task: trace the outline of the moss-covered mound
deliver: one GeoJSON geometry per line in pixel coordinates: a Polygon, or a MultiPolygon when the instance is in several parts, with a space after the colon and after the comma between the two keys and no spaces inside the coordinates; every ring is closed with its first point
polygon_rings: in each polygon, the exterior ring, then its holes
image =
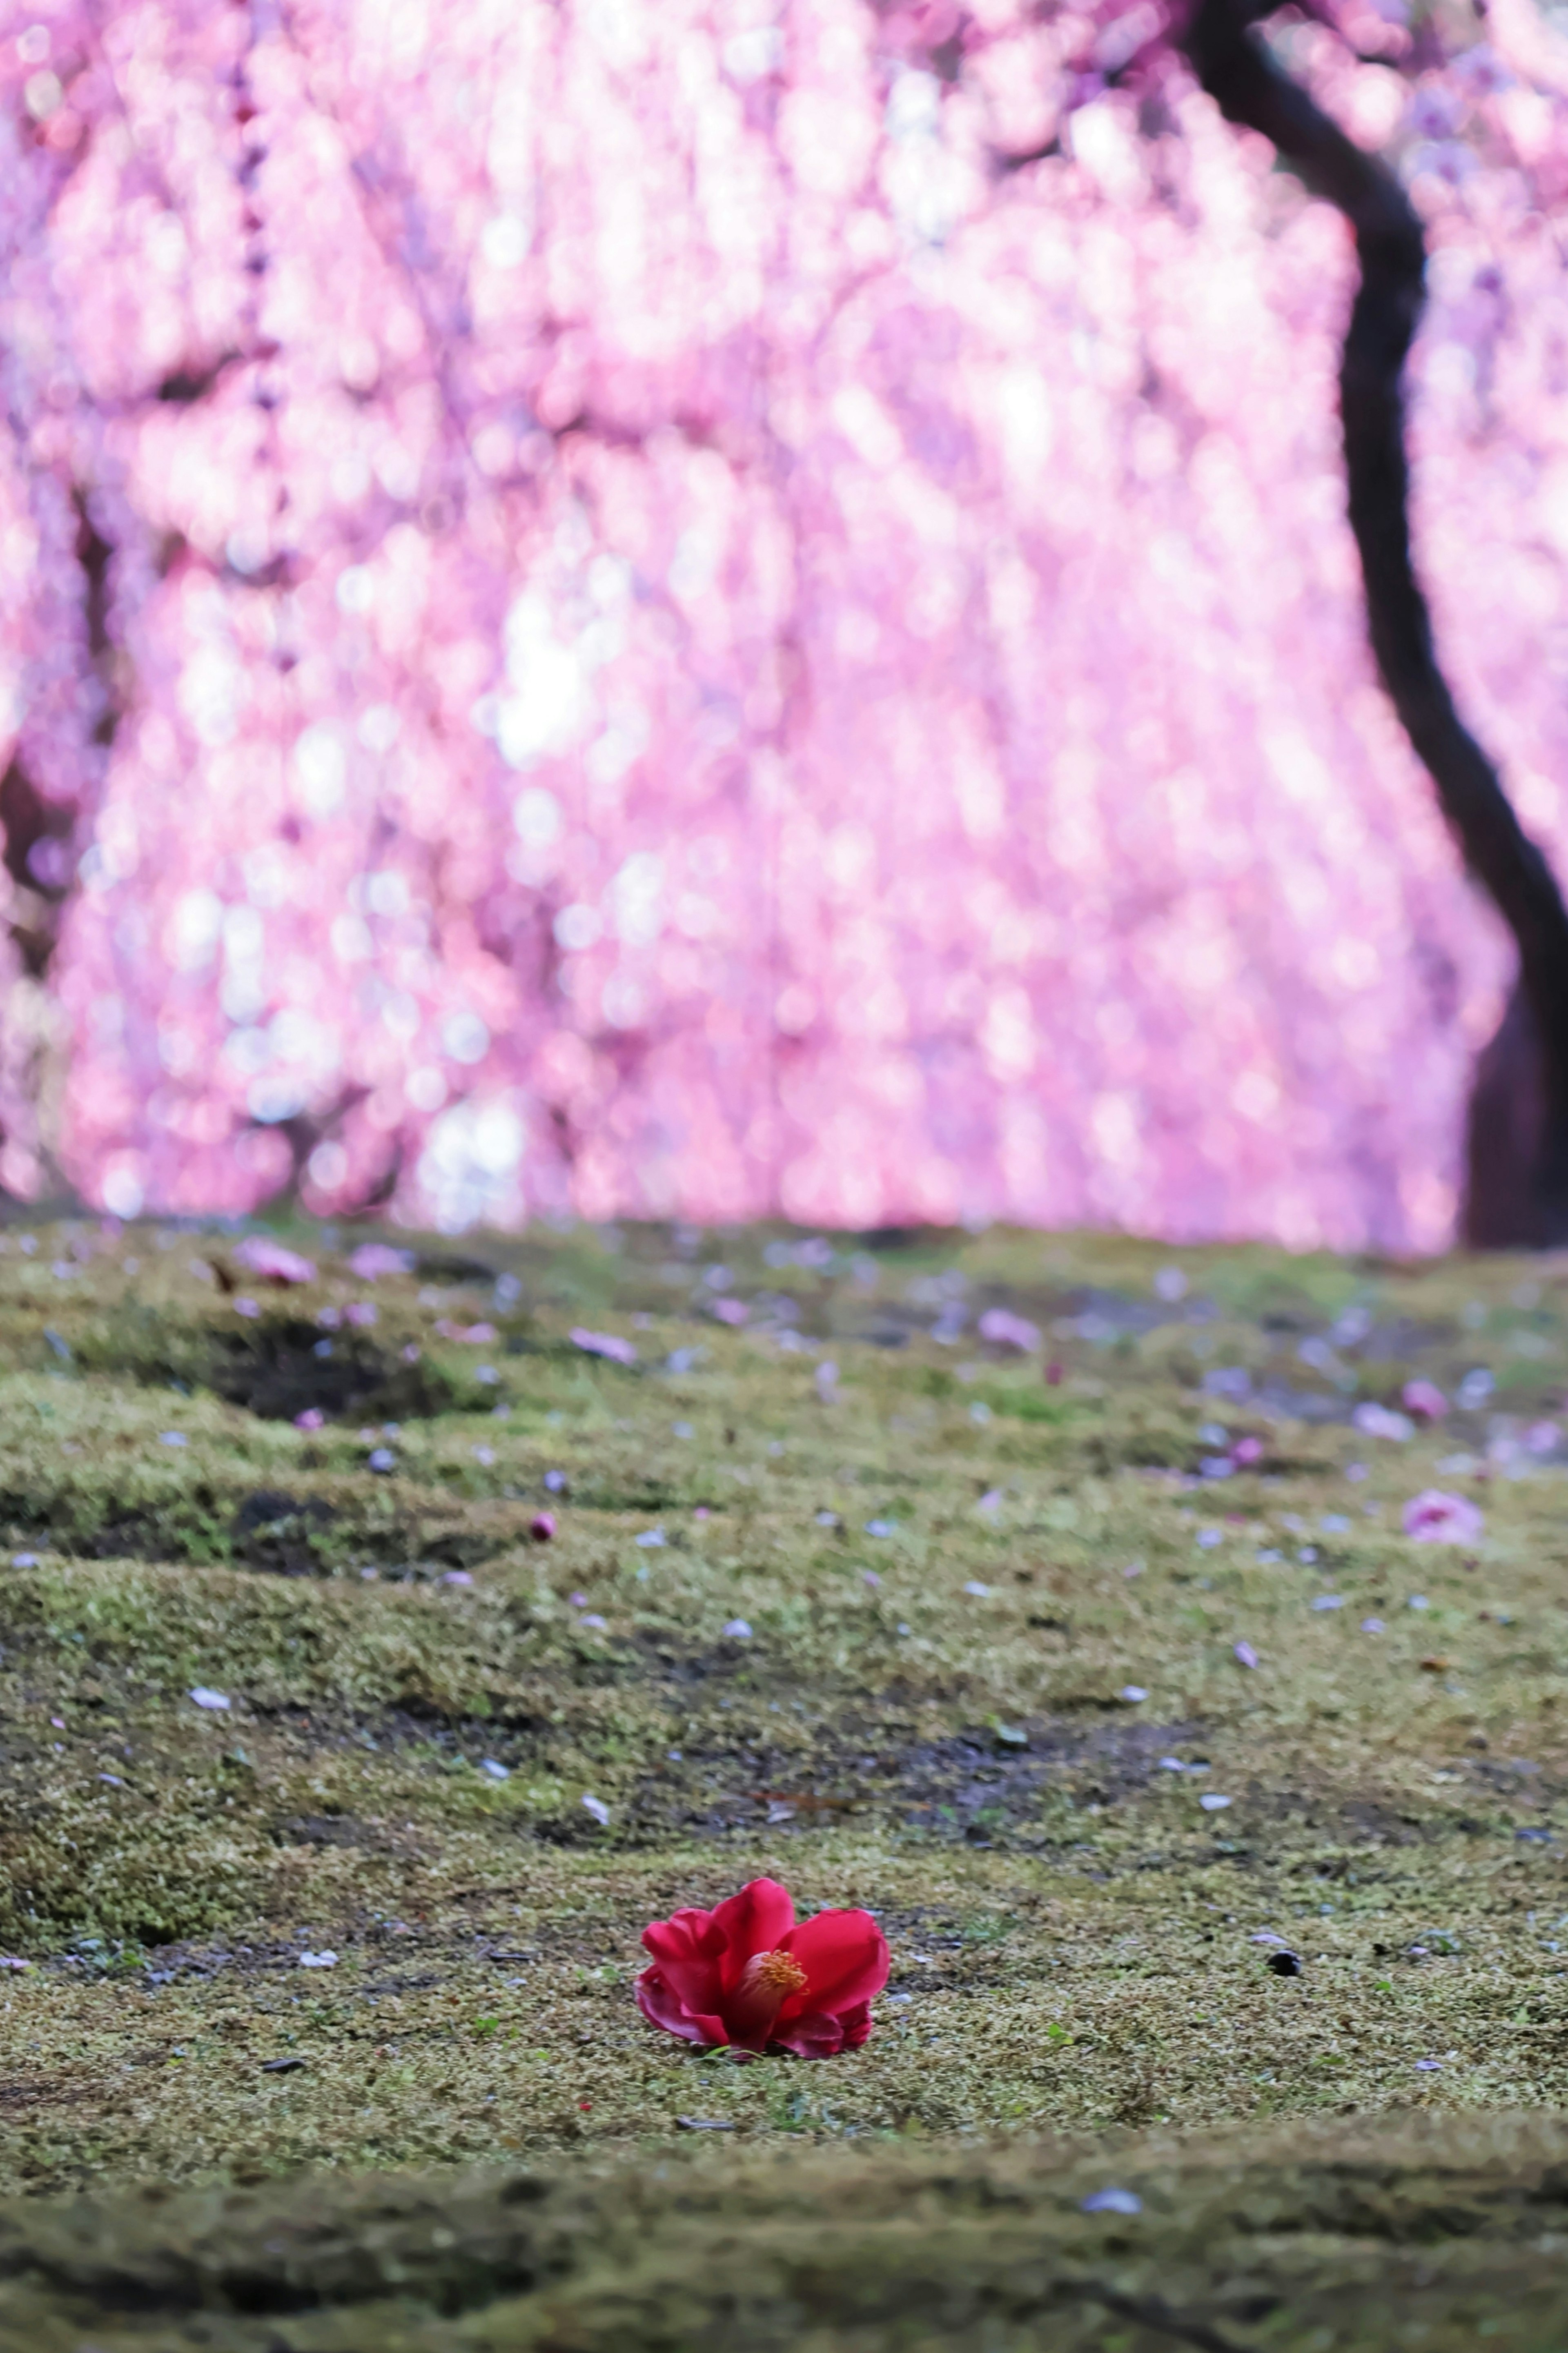
{"type": "Polygon", "coordinates": [[[0,2349],[12,2353],[165,2353],[196,2346],[218,2353],[667,2353],[806,2348],[812,2353],[1338,2353],[1418,2346],[1426,2353],[1557,2353],[1568,2336],[1568,2128],[1556,2120],[1497,2118],[1247,2137],[1128,2138],[1115,2152],[1058,2143],[914,2158],[886,2151],[535,2169],[457,2178],[309,2179],[284,2188],[28,2205],[0,2210],[0,2349]]]}
{"type": "MultiPolygon", "coordinates": [[[[527,2164],[553,2186],[436,2224],[461,2246],[466,2314],[439,2327],[493,2342],[594,2343],[625,2328],[768,2334],[821,2308],[823,2344],[1192,2341],[1325,2346],[1385,2258],[1390,2289],[1415,2298],[1425,2256],[1387,2250],[1427,2228],[1454,2241],[1430,2278],[1433,2313],[1470,2266],[1490,2301],[1473,2338],[1530,2313],[1531,2248],[1551,2240],[1550,2137],[1533,2143],[1536,2192],[1510,2187],[1487,2116],[1568,2106],[1568,1265],[1453,1261],[1425,1267],[1043,1237],[865,1237],[630,1229],[463,1246],[408,1242],[408,1261],[355,1269],[362,1234],[293,1231],[309,1282],[271,1283],[229,1229],[82,1223],[0,1230],[0,2186],[35,2197],[188,2184],[216,2199],[209,2228],[251,2246],[257,2311],[281,2295],[295,2227],[268,2221],[274,2184],[382,2168],[527,2164]],[[860,1903],[878,1913],[894,1953],[863,2051],[820,2065],[702,2055],[653,2033],[630,1999],[643,1924],[767,1871],[802,1907],[860,1903]],[[1383,2238],[1343,2218],[1319,2231],[1332,2142],[1266,2232],[1200,2205],[1262,2194],[1264,2178],[1202,2136],[1236,2127],[1358,2135],[1379,2115],[1463,2118],[1479,2136],[1430,2145],[1491,2189],[1398,2187],[1415,2204],[1383,2238]],[[1198,2133],[1192,2194],[1166,2231],[1171,2159],[1142,2146],[1138,2227],[1079,2213],[1040,2134],[1198,2133]],[[525,2291],[470,2241],[566,2232],[564,2269],[525,2291]],[[1424,1542],[1404,1525],[1428,1491],[1450,1497],[1424,1542]],[[869,2280],[881,2315],[856,2338],[854,2284],[869,2280]]],[[[390,2345],[426,2323],[278,2308],[240,2345],[390,2345]]],[[[218,2311],[186,2323],[153,2300],[58,2342],[223,2343],[218,2311]]],[[[164,2206],[92,2226],[152,2260],[164,2206]]],[[[40,2204],[8,2274],[24,2298],[44,2275],[26,2249],[59,2226],[40,2204]]]]}

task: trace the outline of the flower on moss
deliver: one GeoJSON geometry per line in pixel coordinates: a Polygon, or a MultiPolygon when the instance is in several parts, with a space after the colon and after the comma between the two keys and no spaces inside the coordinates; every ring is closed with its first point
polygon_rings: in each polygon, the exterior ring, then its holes
{"type": "Polygon", "coordinates": [[[1444,1419],[1448,1409],[1446,1397],[1433,1383],[1425,1379],[1414,1379],[1404,1385],[1401,1401],[1406,1412],[1419,1421],[1433,1423],[1444,1419]]]}
{"type": "Polygon", "coordinates": [[[411,1273],[417,1262],[413,1252],[379,1243],[372,1242],[362,1245],[355,1250],[348,1261],[349,1269],[360,1281],[375,1281],[386,1276],[411,1273]]]}
{"type": "Polygon", "coordinates": [[[1405,1535],[1418,1541],[1467,1543],[1477,1540],[1483,1530],[1483,1514],[1471,1500],[1436,1490],[1425,1490],[1405,1505],[1402,1522],[1405,1535]]]}
{"type": "Polygon", "coordinates": [[[242,1240],[234,1252],[235,1260],[251,1274],[280,1284],[309,1284],[316,1279],[315,1264],[282,1244],[264,1236],[251,1236],[242,1240]]]}
{"type": "Polygon", "coordinates": [[[766,1877],[753,1882],[712,1911],[685,1909],[644,1929],[642,1942],[653,1960],[636,1983],[638,2003],[651,2024],[696,2044],[733,2046],[757,2053],[776,2046],[804,2058],[823,2058],[863,2044],[871,2031],[870,2000],[885,1984],[890,1962],[886,1940],[870,1915],[861,1910],[827,1910],[797,1926],[791,1894],[780,1884],[766,1877]]]}
{"type": "Polygon", "coordinates": [[[580,1327],[574,1327],[568,1335],[572,1342],[579,1350],[630,1366],[637,1363],[637,1350],[630,1342],[618,1335],[599,1333],[580,1327]]]}

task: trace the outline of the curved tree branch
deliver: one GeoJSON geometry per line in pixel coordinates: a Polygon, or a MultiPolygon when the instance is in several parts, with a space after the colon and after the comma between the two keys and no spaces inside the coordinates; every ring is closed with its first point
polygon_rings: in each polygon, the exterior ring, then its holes
{"type": "Polygon", "coordinates": [[[1251,29],[1265,10],[1240,0],[1200,0],[1181,45],[1198,79],[1228,120],[1262,132],[1310,191],[1337,206],[1353,231],[1361,273],[1342,354],[1340,386],[1351,523],[1362,567],[1371,641],[1382,681],[1414,747],[1433,778],[1443,811],[1470,871],[1489,892],[1516,939],[1521,987],[1533,1018],[1543,1081],[1543,1132],[1532,1180],[1534,1222],[1541,1240],[1568,1237],[1568,908],[1544,854],[1520,826],[1494,765],[1461,721],[1435,653],[1428,605],[1414,573],[1410,546],[1403,374],[1425,297],[1425,244],[1421,224],[1398,180],[1380,161],[1356,145],[1305,91],[1277,67],[1251,29]]]}

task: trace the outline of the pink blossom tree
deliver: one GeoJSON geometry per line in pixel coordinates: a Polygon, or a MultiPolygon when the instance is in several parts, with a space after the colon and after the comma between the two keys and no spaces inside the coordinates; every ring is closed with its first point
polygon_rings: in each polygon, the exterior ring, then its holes
{"type": "Polygon", "coordinates": [[[1393,172],[1356,144],[1252,35],[1254,24],[1270,12],[1236,0],[1200,0],[1182,26],[1182,50],[1227,117],[1264,134],[1312,190],[1337,206],[1353,233],[1360,280],[1346,332],[1340,381],[1350,519],[1361,564],[1371,641],[1383,683],[1428,775],[1466,861],[1509,924],[1519,958],[1516,990],[1471,1108],[1466,1229],[1478,1242],[1555,1243],[1568,1238],[1568,911],[1548,857],[1522,828],[1495,765],[1461,719],[1435,649],[1429,607],[1412,565],[1403,376],[1425,297],[1425,244],[1420,217],[1393,172]]]}
{"type": "MultiPolygon", "coordinates": [[[[563,1209],[854,1223],[993,1216],[1431,1248],[1453,1229],[1466,1077],[1509,984],[1508,934],[1472,892],[1373,662],[1346,501],[1334,378],[1358,268],[1342,211],[1272,166],[1290,144],[1240,129],[1196,16],[837,0],[75,0],[12,13],[0,41],[0,821],[5,827],[0,1183],[35,1191],[54,1164],[110,1209],[247,1208],[296,1184],[308,1206],[464,1222],[563,1209]]],[[[1410,368],[1414,541],[1446,671],[1546,851],[1563,838],[1568,425],[1559,241],[1568,69],[1528,0],[1493,0],[1489,43],[1344,4],[1252,34],[1424,224],[1433,294],[1410,368]]]]}

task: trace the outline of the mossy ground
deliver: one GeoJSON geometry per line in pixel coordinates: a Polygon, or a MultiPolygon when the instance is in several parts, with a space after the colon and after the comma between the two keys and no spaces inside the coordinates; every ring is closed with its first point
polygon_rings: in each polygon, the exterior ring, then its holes
{"type": "Polygon", "coordinates": [[[1366,2114],[1568,2106],[1563,1798],[1568,1794],[1568,1449],[1542,1432],[1568,1378],[1568,1264],[1454,1261],[1423,1267],[1000,1233],[841,1240],[642,1229],[428,1248],[410,1274],[356,1282],[343,1254],[364,1237],[297,1231],[321,1278],[285,1293],[243,1274],[220,1230],[10,1228],[0,1251],[0,2182],[30,2191],[135,2180],[249,2183],[301,2168],[649,2155],[750,2141],[897,2143],[1366,2114]],[[770,1872],[808,1905],[863,1903],[883,1918],[895,1963],[868,2048],[823,2066],[695,2055],[643,2025],[630,1992],[645,1921],[770,1872]],[[1414,1374],[1470,1401],[1404,1443],[1354,1428],[1357,1401],[1393,1402],[1414,1374]],[[1403,1504],[1433,1484],[1479,1502],[1486,1531],[1473,1545],[1416,1545],[1400,1532],[1403,1504]],[[980,1338],[980,1314],[1000,1305],[1042,1330],[1030,1355],[980,1338]],[[632,1342],[633,1367],[584,1353],[568,1335],[585,1325],[632,1342]],[[1222,1481],[1201,1470],[1250,1436],[1262,1456],[1222,1481]],[[1287,1941],[1302,1973],[1272,1975],[1262,1931],[1287,1941]],[[369,1299],[375,1324],[318,1320],[369,1299]]]}
{"type": "Polygon", "coordinates": [[[556,2168],[309,2179],[252,2189],[33,2202],[0,2211],[0,2353],[1170,2353],[1173,2345],[1208,2353],[1561,2352],[1568,2325],[1562,2253],[1568,2214],[1568,2137],[1559,2118],[1417,2118],[1190,2138],[1152,2132],[1114,2154],[1118,2186],[1138,2211],[1084,2211],[1107,2179],[1105,2146],[1026,2138],[975,2149],[844,2151],[746,2144],[724,2166],[676,2150],[634,2167],[591,2156],[556,2168]]]}

